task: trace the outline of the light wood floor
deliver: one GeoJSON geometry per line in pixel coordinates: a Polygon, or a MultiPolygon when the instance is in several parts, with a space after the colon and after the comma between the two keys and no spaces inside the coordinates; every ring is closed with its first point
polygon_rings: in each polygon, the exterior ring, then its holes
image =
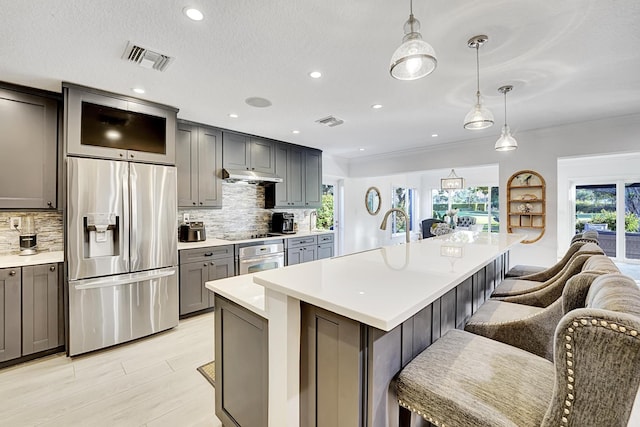
{"type": "Polygon", "coordinates": [[[222,426],[214,414],[214,389],[195,368],[213,360],[213,312],[181,321],[178,328],[132,343],[74,358],[59,354],[5,369],[0,371],[0,426],[65,426],[121,426],[148,427],[171,426],[222,426]]]}

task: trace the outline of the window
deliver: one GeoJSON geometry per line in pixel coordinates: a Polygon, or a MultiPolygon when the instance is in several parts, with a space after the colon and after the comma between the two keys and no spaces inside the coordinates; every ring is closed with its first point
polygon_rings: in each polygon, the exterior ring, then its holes
{"type": "Polygon", "coordinates": [[[498,187],[486,187],[470,187],[460,190],[446,191],[434,189],[432,193],[433,218],[443,219],[449,209],[458,209],[458,218],[465,216],[476,217],[476,224],[482,224],[484,231],[499,232],[499,196],[498,187]]]}
{"type": "Polygon", "coordinates": [[[392,192],[392,207],[404,210],[408,216],[408,221],[401,215],[397,215],[396,212],[393,213],[392,234],[405,233],[406,231],[407,221],[410,232],[412,230],[414,221],[416,200],[415,201],[416,190],[412,188],[393,187],[392,192]]]}

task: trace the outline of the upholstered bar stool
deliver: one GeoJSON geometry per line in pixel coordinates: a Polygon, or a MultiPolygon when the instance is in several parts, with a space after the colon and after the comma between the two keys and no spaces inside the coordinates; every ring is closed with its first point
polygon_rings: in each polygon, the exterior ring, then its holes
{"type": "Polygon", "coordinates": [[[565,281],[573,275],[578,273],[582,269],[582,265],[590,256],[604,256],[601,249],[596,244],[588,244],[582,246],[570,259],[568,263],[556,274],[552,277],[544,281],[530,280],[519,278],[504,279],[494,290],[491,295],[492,298],[500,298],[509,297],[534,292],[554,284],[559,281],[565,281]]]}
{"type": "Polygon", "coordinates": [[[543,281],[548,279],[559,272],[568,262],[570,257],[583,245],[586,243],[590,243],[599,244],[598,238],[599,236],[597,231],[590,230],[584,233],[577,234],[573,237],[569,248],[561,260],[551,267],[544,267],[528,265],[517,265],[511,268],[505,275],[506,278],[524,278],[523,276],[539,275],[543,279],[527,277],[526,280],[534,280],[543,281]]]}
{"type": "MultiPolygon", "coordinates": [[[[466,331],[508,344],[553,361],[553,338],[556,327],[563,315],[574,309],[585,307],[588,289],[594,280],[605,273],[597,272],[583,272],[572,277],[568,280],[560,298],[545,307],[539,307],[489,299],[474,313],[465,326],[466,331]]],[[[609,261],[614,268],[613,262],[609,261]]]]}
{"type": "Polygon", "coordinates": [[[492,293],[492,299],[541,307],[545,307],[555,301],[561,296],[567,281],[573,276],[582,272],[613,273],[619,273],[620,271],[613,261],[605,255],[580,255],[570,264],[571,268],[567,269],[564,274],[560,275],[554,280],[546,282],[546,286],[536,288],[530,292],[522,292],[515,295],[502,296],[494,297],[492,293]]]}
{"type": "Polygon", "coordinates": [[[420,354],[403,369],[396,380],[396,388],[400,409],[401,426],[412,418],[408,411],[440,427],[454,426],[469,427],[492,426],[527,427],[626,427],[640,382],[640,291],[634,282],[614,274],[600,276],[594,280],[588,292],[587,307],[570,311],[561,320],[555,330],[553,362],[500,342],[459,330],[451,330],[420,354]]]}

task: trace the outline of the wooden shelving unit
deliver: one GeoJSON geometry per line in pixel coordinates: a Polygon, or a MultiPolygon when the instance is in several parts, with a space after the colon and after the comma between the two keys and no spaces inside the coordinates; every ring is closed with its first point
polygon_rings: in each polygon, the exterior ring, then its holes
{"type": "Polygon", "coordinates": [[[507,199],[508,221],[507,229],[509,233],[525,232],[530,236],[534,236],[522,241],[522,243],[533,243],[539,240],[544,235],[546,223],[546,185],[544,180],[541,175],[534,171],[528,170],[524,170],[515,173],[509,179],[507,183],[507,199]]]}

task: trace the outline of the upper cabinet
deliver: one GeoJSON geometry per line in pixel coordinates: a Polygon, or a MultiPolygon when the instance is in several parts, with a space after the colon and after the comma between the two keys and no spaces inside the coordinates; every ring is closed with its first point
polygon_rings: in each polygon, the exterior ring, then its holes
{"type": "Polygon", "coordinates": [[[145,162],[171,165],[175,164],[176,108],[124,96],[100,91],[95,89],[64,83],[65,108],[66,154],[71,155],[145,162]]]}
{"type": "Polygon", "coordinates": [[[275,174],[283,178],[283,182],[265,187],[265,208],[317,208],[321,207],[322,189],[322,151],[289,144],[276,144],[275,151],[275,174]]]}
{"type": "Polygon", "coordinates": [[[221,172],[222,168],[222,132],[216,128],[180,121],[177,126],[176,145],[176,162],[178,177],[178,207],[222,207],[222,200],[221,172]]]}
{"type": "Polygon", "coordinates": [[[275,173],[275,157],[274,142],[246,135],[229,132],[223,132],[223,167],[226,169],[234,169],[249,170],[267,173],[275,173]]]}
{"type": "Polygon", "coordinates": [[[52,96],[32,94],[11,85],[0,84],[0,153],[0,208],[7,209],[56,208],[56,179],[58,129],[58,99],[52,96]]]}

